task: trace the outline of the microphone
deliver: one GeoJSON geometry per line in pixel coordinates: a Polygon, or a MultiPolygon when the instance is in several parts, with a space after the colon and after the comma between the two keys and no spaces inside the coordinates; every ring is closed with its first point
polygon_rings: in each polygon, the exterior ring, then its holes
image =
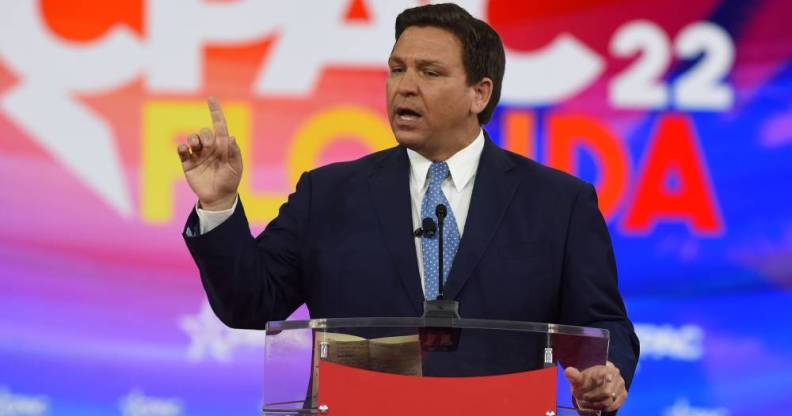
{"type": "Polygon", "coordinates": [[[417,228],[413,233],[414,237],[418,237],[433,238],[435,234],[436,230],[436,225],[434,221],[431,217],[427,217],[422,220],[422,227],[417,228]]]}
{"type": "Polygon", "coordinates": [[[443,245],[444,240],[443,237],[443,228],[444,220],[447,214],[447,208],[443,203],[436,205],[436,211],[435,211],[438,221],[439,238],[438,245],[439,275],[438,273],[438,300],[442,300],[444,288],[443,279],[443,254],[444,250],[443,245]]]}

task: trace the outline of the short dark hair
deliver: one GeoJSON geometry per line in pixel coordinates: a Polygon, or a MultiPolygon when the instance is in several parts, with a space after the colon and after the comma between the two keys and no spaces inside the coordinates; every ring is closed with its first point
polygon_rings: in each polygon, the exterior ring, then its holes
{"type": "Polygon", "coordinates": [[[446,3],[421,6],[407,9],[398,15],[395,24],[395,34],[396,42],[407,28],[412,26],[425,27],[437,27],[448,31],[455,35],[462,43],[462,59],[466,74],[468,85],[473,85],[485,77],[490,78],[493,83],[492,94],[490,100],[484,110],[478,114],[478,119],[481,126],[489,121],[500,98],[502,81],[505,68],[505,54],[502,42],[496,31],[486,23],[470,15],[466,10],[455,4],[446,3]]]}

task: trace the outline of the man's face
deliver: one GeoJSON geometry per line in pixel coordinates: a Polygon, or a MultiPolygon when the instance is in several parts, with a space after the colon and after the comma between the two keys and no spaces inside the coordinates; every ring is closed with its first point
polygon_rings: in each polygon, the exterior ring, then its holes
{"type": "Polygon", "coordinates": [[[475,94],[473,87],[469,86],[462,60],[462,43],[453,33],[434,27],[412,27],[406,28],[397,41],[389,58],[389,75],[386,89],[388,114],[391,127],[398,142],[425,155],[443,154],[445,150],[455,148],[460,142],[473,138],[464,137],[472,128],[478,129],[477,115],[471,112],[471,104],[475,94]]]}

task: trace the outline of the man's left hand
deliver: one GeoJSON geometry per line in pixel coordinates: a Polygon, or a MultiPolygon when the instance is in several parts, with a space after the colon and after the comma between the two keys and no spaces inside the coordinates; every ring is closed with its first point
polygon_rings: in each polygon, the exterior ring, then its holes
{"type": "Polygon", "coordinates": [[[570,383],[573,395],[579,408],[590,410],[602,410],[610,412],[616,410],[623,405],[627,397],[627,392],[625,382],[618,369],[609,360],[606,365],[594,366],[581,371],[573,367],[567,367],[563,373],[570,383]]]}

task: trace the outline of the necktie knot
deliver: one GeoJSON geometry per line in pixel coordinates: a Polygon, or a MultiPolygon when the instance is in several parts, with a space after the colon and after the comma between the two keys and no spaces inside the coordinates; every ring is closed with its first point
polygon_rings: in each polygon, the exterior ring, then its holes
{"type": "Polygon", "coordinates": [[[449,168],[446,162],[433,162],[430,167],[429,171],[429,175],[430,187],[439,185],[448,177],[450,173],[449,168]]]}

